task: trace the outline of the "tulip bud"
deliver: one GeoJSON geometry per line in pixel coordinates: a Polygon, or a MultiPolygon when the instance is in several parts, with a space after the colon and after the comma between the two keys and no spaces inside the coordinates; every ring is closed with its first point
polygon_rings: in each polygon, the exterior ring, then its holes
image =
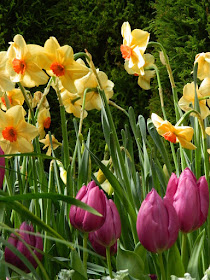
{"type": "Polygon", "coordinates": [[[179,228],[179,221],[175,210],[173,206],[168,199],[162,199],[154,188],[150,193],[148,193],[140,208],[137,218],[137,233],[140,241],[143,246],[148,250],[155,253],[159,253],[165,250],[170,248],[175,242],[178,236],[179,228]]]}
{"type": "Polygon", "coordinates": [[[83,232],[89,232],[94,231],[100,228],[103,224],[105,220],[106,212],[106,206],[105,195],[103,191],[98,189],[100,188],[96,185],[94,181],[91,181],[87,186],[83,186],[79,191],[76,197],[76,199],[77,199],[85,203],[90,206],[96,210],[101,214],[102,214],[102,217],[97,216],[91,213],[73,205],[71,206],[69,214],[70,221],[73,226],[79,230],[83,232]]]}
{"type": "MultiPolygon", "coordinates": [[[[91,232],[89,235],[89,239],[93,248],[95,251],[97,253],[102,256],[106,257],[106,247],[97,242],[97,238],[96,240],[93,233],[95,232],[91,232]]],[[[116,254],[117,252],[117,240],[110,248],[110,255],[112,256],[116,254]]]]}
{"type": "Polygon", "coordinates": [[[172,174],[167,186],[166,197],[172,202],[175,209],[177,213],[180,223],[180,230],[186,233],[193,231],[197,229],[206,221],[208,213],[209,203],[209,195],[208,184],[204,176],[203,176],[197,181],[195,176],[192,171],[187,167],[181,174],[178,179],[175,174],[172,174]]]}
{"type": "Polygon", "coordinates": [[[119,237],[120,239],[121,231],[121,225],[120,216],[116,206],[112,200],[107,200],[109,199],[105,198],[106,202],[106,216],[105,221],[101,228],[100,228],[96,231],[92,232],[89,234],[89,238],[95,250],[94,245],[97,244],[104,246],[105,248],[113,246],[116,242],[119,237]]]}
{"type": "MultiPolygon", "coordinates": [[[[38,235],[32,235],[28,233],[21,231],[25,231],[34,232],[34,229],[32,225],[28,225],[25,221],[21,225],[19,230],[16,231],[19,233],[21,239],[22,239],[30,246],[33,253],[37,256],[40,261],[42,260],[42,254],[36,250],[44,251],[43,250],[43,242],[42,238],[38,235]]],[[[12,233],[7,241],[16,248],[19,252],[23,254],[34,267],[35,268],[37,267],[37,263],[33,256],[27,247],[23,243],[19,238],[18,236],[12,233]]],[[[30,271],[27,266],[23,263],[21,259],[14,254],[7,246],[5,249],[5,261],[28,273],[30,272],[30,271]]]]}
{"type": "MultiPolygon", "coordinates": [[[[5,159],[4,157],[0,157],[0,187],[2,190],[3,183],[5,172],[5,159]]],[[[0,155],[3,155],[4,153],[2,149],[1,148],[0,146],[0,155]]]]}

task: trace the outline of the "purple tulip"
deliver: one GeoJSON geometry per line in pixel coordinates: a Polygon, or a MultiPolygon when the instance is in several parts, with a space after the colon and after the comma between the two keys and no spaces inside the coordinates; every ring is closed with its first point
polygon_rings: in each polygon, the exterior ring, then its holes
{"type": "MultiPolygon", "coordinates": [[[[104,251],[103,250],[99,248],[97,252],[98,247],[103,246],[106,252],[106,247],[111,247],[115,245],[118,238],[120,238],[121,232],[121,224],[120,217],[119,213],[115,204],[111,199],[109,201],[105,196],[106,204],[106,218],[104,224],[96,231],[90,233],[89,235],[89,239],[94,249],[96,248],[96,250],[95,251],[102,255],[104,255],[104,251]]],[[[115,251],[115,247],[110,250],[114,253],[115,251]]]]}
{"type": "Polygon", "coordinates": [[[178,216],[180,223],[180,231],[187,233],[193,231],[199,228],[206,220],[208,215],[209,201],[209,194],[208,185],[207,181],[203,175],[198,181],[197,181],[192,171],[187,167],[181,174],[178,179],[175,174],[172,174],[167,185],[166,196],[173,204],[178,216]]]}
{"type": "MultiPolygon", "coordinates": [[[[91,232],[90,234],[89,232],[89,239],[93,248],[95,251],[97,253],[102,256],[106,257],[106,247],[97,242],[97,238],[96,240],[93,233],[95,232],[91,232]]],[[[110,248],[110,254],[111,256],[116,254],[117,252],[117,240],[110,248]]]]}
{"type": "Polygon", "coordinates": [[[148,193],[140,208],[137,218],[137,233],[140,241],[143,246],[148,250],[155,253],[159,253],[165,250],[170,248],[175,242],[178,236],[179,228],[179,222],[178,217],[175,210],[173,206],[167,198],[162,199],[154,188],[150,193],[148,193]]]}
{"type": "Polygon", "coordinates": [[[101,214],[102,214],[102,217],[97,216],[91,213],[73,205],[71,206],[69,214],[70,221],[73,226],[79,230],[83,232],[89,232],[94,231],[101,227],[103,224],[105,220],[106,212],[106,204],[105,197],[106,197],[103,191],[98,189],[99,188],[94,181],[91,181],[87,186],[83,186],[79,191],[76,197],[76,199],[80,200],[95,209],[101,214]]]}
{"type": "MultiPolygon", "coordinates": [[[[3,183],[5,172],[5,159],[4,157],[0,157],[0,189],[2,189],[3,183]]],[[[2,149],[1,148],[0,146],[0,155],[4,155],[4,153],[2,149]]]]}
{"type": "Polygon", "coordinates": [[[155,274],[149,274],[149,277],[153,280],[157,280],[157,275],[155,274]]]}
{"type": "MultiPolygon", "coordinates": [[[[32,235],[28,233],[22,232],[20,231],[25,231],[34,232],[34,229],[32,225],[29,225],[25,222],[23,222],[20,227],[20,229],[16,232],[20,234],[20,238],[24,240],[28,245],[33,246],[29,249],[31,249],[33,253],[37,256],[40,261],[42,260],[42,255],[39,251],[44,251],[43,250],[43,242],[42,238],[38,235],[39,233],[36,235],[32,235]]],[[[29,262],[36,268],[38,264],[29,250],[23,243],[16,235],[12,233],[9,238],[8,241],[13,246],[28,259],[29,262]]],[[[30,271],[27,266],[23,263],[21,259],[14,254],[7,246],[5,249],[5,261],[28,273],[30,272],[30,271]]]]}

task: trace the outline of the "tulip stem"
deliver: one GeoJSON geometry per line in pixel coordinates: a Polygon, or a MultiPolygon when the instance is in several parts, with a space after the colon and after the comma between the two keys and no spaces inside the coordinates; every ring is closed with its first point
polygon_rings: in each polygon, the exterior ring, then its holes
{"type": "Polygon", "coordinates": [[[88,234],[86,231],[83,236],[83,264],[86,271],[87,269],[87,261],[88,257],[87,246],[88,234]]]}
{"type": "Polygon", "coordinates": [[[106,247],[106,254],[107,262],[109,273],[110,278],[112,279],[113,278],[112,271],[111,261],[110,254],[110,247],[106,247]]]}
{"type": "Polygon", "coordinates": [[[187,245],[187,235],[186,233],[182,233],[182,238],[181,253],[181,258],[183,265],[186,271],[187,265],[187,251],[186,253],[187,245]]]}
{"type": "Polygon", "coordinates": [[[163,262],[162,253],[159,253],[158,256],[159,260],[159,264],[161,273],[161,280],[166,280],[166,276],[163,262]]]}

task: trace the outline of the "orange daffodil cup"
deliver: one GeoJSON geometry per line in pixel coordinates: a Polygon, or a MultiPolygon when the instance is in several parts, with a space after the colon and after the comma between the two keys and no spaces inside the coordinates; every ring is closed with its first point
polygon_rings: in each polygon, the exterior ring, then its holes
{"type": "Polygon", "coordinates": [[[152,113],[151,118],[151,119],[157,130],[157,132],[167,140],[173,143],[180,143],[182,147],[188,149],[192,150],[196,149],[196,145],[195,147],[191,142],[193,135],[194,131],[192,127],[186,126],[173,126],[169,121],[165,120],[165,121],[155,113],[152,113]]]}

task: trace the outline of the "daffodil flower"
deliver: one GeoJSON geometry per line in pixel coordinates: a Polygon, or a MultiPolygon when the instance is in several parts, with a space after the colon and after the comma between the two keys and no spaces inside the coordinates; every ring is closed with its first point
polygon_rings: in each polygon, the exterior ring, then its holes
{"type": "MultiPolygon", "coordinates": [[[[102,103],[101,98],[96,88],[98,87],[98,83],[96,79],[95,75],[92,70],[88,68],[88,74],[80,79],[79,79],[75,81],[75,85],[77,89],[77,94],[82,98],[77,102],[82,105],[84,92],[86,88],[95,88],[96,90],[89,91],[86,95],[85,102],[85,109],[88,110],[96,109],[99,110],[102,108],[102,103]]],[[[103,72],[98,69],[96,69],[96,71],[102,87],[105,93],[107,100],[109,100],[113,95],[113,91],[114,83],[108,79],[107,75],[103,72]]],[[[78,63],[84,65],[84,61],[80,59],[77,59],[78,63]]]]}
{"type": "Polygon", "coordinates": [[[38,114],[37,121],[38,129],[39,133],[39,137],[40,139],[44,138],[44,137],[46,133],[45,134],[45,129],[49,129],[51,122],[51,118],[50,114],[49,109],[44,108],[40,110],[38,114]]]}
{"type": "MultiPolygon", "coordinates": [[[[52,152],[52,150],[50,142],[49,134],[47,134],[45,138],[41,140],[38,141],[42,143],[45,145],[43,148],[44,149],[48,148],[46,154],[46,155],[50,156],[52,152]]],[[[59,142],[58,141],[54,136],[53,134],[51,137],[52,138],[52,142],[53,150],[57,149],[60,145],[61,146],[63,145],[59,142]]]]}
{"type": "Polygon", "coordinates": [[[195,58],[195,62],[193,63],[198,63],[198,67],[197,76],[200,80],[203,80],[205,78],[210,77],[210,52],[206,52],[208,53],[201,53],[197,54],[195,58]]]}
{"type": "Polygon", "coordinates": [[[143,59],[145,60],[145,64],[136,72],[131,68],[128,67],[129,61],[125,61],[124,68],[125,66],[125,69],[128,73],[129,74],[136,76],[138,76],[138,84],[142,89],[149,90],[150,88],[150,81],[155,75],[155,70],[146,70],[144,71],[145,68],[148,68],[154,65],[154,56],[153,56],[150,54],[143,54],[143,59]]]}
{"type": "MultiPolygon", "coordinates": [[[[192,104],[194,107],[194,103],[195,91],[194,82],[190,83],[188,83],[184,86],[183,91],[183,98],[182,96],[178,103],[180,107],[183,111],[188,111],[192,109],[189,105],[192,104]]],[[[210,80],[209,78],[209,83],[207,83],[206,78],[201,84],[199,88],[198,89],[198,85],[196,88],[197,96],[199,98],[209,95],[210,95],[210,80]]],[[[210,113],[209,109],[206,104],[206,100],[199,100],[199,103],[200,111],[202,119],[205,119],[210,113]]]]}
{"type": "Polygon", "coordinates": [[[9,75],[8,74],[5,69],[7,60],[7,52],[5,51],[1,51],[0,54],[0,91],[2,92],[9,91],[13,89],[14,89],[15,85],[10,79],[9,75]]]}
{"type": "Polygon", "coordinates": [[[43,55],[44,50],[43,47],[36,45],[27,45],[23,37],[19,34],[14,37],[14,42],[9,43],[11,44],[7,52],[8,59],[6,65],[6,69],[9,75],[12,82],[21,82],[22,85],[26,87],[32,87],[41,85],[46,84],[49,78],[38,63],[39,59],[38,58],[39,55],[43,55]]]}
{"type": "Polygon", "coordinates": [[[173,143],[180,143],[182,147],[188,149],[192,150],[196,149],[196,145],[195,147],[191,142],[193,135],[194,131],[192,127],[186,126],[173,126],[169,121],[165,120],[165,121],[160,117],[156,114],[152,113],[151,118],[151,119],[155,126],[157,130],[157,132],[167,140],[173,143]]]}
{"type": "MultiPolygon", "coordinates": [[[[123,39],[123,43],[120,48],[122,55],[123,58],[127,61],[128,61],[128,68],[132,68],[135,72],[137,72],[144,66],[145,62],[143,55],[146,49],[149,39],[150,34],[148,32],[138,29],[134,29],[132,32],[129,22],[124,22],[121,28],[121,32],[123,39]]],[[[143,75],[143,68],[141,74],[143,75]]]]}
{"type": "MultiPolygon", "coordinates": [[[[16,89],[14,88],[13,90],[9,91],[6,92],[7,97],[10,104],[10,107],[17,106],[15,105],[20,105],[22,106],[24,102],[24,97],[20,89],[16,89]]],[[[1,109],[6,111],[7,110],[5,98],[3,93],[0,98],[1,109]]]]}
{"type": "Polygon", "coordinates": [[[80,64],[74,60],[73,51],[72,47],[65,45],[61,47],[55,37],[50,37],[45,43],[44,48],[49,60],[48,62],[45,61],[44,69],[45,69],[50,76],[55,76],[59,78],[61,82],[63,87],[72,93],[76,93],[77,92],[76,88],[74,84],[75,80],[80,78],[88,74],[88,68],[85,66],[80,64]]]}
{"type": "MultiPolygon", "coordinates": [[[[210,127],[207,127],[205,131],[206,133],[206,134],[210,135],[210,127]]],[[[207,151],[210,155],[210,149],[207,149],[207,151]]]]}
{"type": "Polygon", "coordinates": [[[18,105],[12,107],[5,112],[0,109],[0,145],[5,154],[14,154],[19,152],[22,153],[26,153],[33,152],[34,148],[33,149],[32,141],[38,134],[38,129],[34,126],[26,122],[24,117],[26,113],[22,106],[18,105]]]}

